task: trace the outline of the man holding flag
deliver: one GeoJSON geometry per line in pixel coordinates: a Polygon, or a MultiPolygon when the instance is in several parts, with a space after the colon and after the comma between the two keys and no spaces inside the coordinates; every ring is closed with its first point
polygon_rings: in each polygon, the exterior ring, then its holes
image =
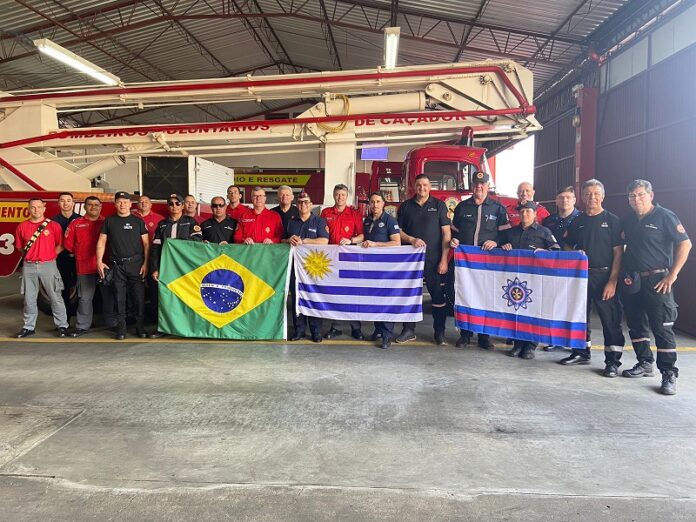
{"type": "MultiPolygon", "coordinates": [[[[502,245],[503,249],[509,251],[513,249],[530,250],[559,250],[560,248],[552,233],[547,228],[537,224],[537,204],[529,200],[517,207],[520,219],[520,224],[510,229],[506,234],[507,242],[502,245]]],[[[512,358],[518,356],[523,359],[534,359],[537,342],[513,339],[513,347],[509,353],[512,358]]]]}
{"type": "MultiPolygon", "coordinates": [[[[328,228],[324,219],[311,213],[312,205],[311,199],[308,193],[303,192],[298,196],[297,207],[299,212],[298,216],[289,218],[287,232],[288,238],[283,240],[294,247],[305,244],[328,244],[329,238],[328,228]]],[[[291,299],[294,331],[294,336],[289,340],[296,341],[304,339],[307,322],[309,323],[312,341],[318,343],[322,341],[321,327],[323,322],[321,318],[312,316],[308,318],[303,314],[298,314],[296,308],[295,283],[294,269],[291,274],[290,290],[292,294],[291,299]]]]}
{"type": "Polygon", "coordinates": [[[270,210],[265,207],[266,199],[265,189],[257,186],[252,191],[252,197],[253,209],[241,216],[238,220],[238,230],[235,237],[235,241],[249,245],[259,243],[265,244],[280,243],[284,235],[284,231],[282,221],[279,214],[270,210]]]}
{"type": "MultiPolygon", "coordinates": [[[[473,177],[473,192],[472,197],[459,203],[455,209],[452,224],[453,237],[450,244],[451,248],[457,248],[461,244],[479,246],[484,250],[490,250],[497,247],[501,242],[501,234],[510,228],[505,207],[497,201],[488,197],[489,187],[489,175],[482,171],[476,173],[473,177]]],[[[460,336],[456,343],[456,347],[461,347],[470,343],[473,332],[460,329],[460,336]]],[[[490,350],[494,348],[489,335],[478,333],[478,345],[482,348],[490,350]]],[[[454,280],[454,262],[450,268],[452,275],[451,280],[454,280]]]]}
{"type": "MultiPolygon", "coordinates": [[[[426,247],[424,270],[424,278],[431,300],[435,344],[445,345],[446,303],[444,287],[448,264],[449,245],[451,238],[451,227],[445,202],[430,196],[431,184],[429,177],[425,174],[419,174],[415,180],[415,196],[400,205],[397,216],[402,244],[409,244],[416,248],[426,247]]],[[[395,343],[402,343],[416,339],[415,332],[415,323],[405,322],[401,334],[395,339],[395,343]]]]}

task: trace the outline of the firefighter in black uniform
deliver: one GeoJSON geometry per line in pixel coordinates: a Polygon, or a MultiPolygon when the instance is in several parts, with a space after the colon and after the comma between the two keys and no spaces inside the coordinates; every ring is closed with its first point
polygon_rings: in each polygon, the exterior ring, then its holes
{"type": "MultiPolygon", "coordinates": [[[[506,209],[503,205],[488,196],[489,188],[489,175],[482,171],[474,174],[472,197],[459,203],[455,209],[452,221],[452,239],[450,243],[451,248],[457,248],[460,244],[480,246],[484,250],[490,250],[499,246],[501,242],[501,233],[510,228],[506,209]]],[[[460,329],[460,336],[456,343],[457,348],[470,344],[473,332],[460,329]]],[[[493,349],[494,345],[487,334],[478,334],[478,345],[485,349],[493,349]]],[[[454,264],[452,260],[449,267],[450,279],[450,295],[454,295],[453,287],[454,279],[454,264]]]]}
{"type": "MultiPolygon", "coordinates": [[[[519,249],[526,250],[560,250],[559,245],[550,230],[536,222],[537,204],[531,200],[516,206],[520,216],[520,224],[508,230],[505,234],[506,243],[501,246],[505,250],[519,249]]],[[[518,340],[513,340],[513,347],[508,354],[512,357],[518,356],[523,359],[534,359],[537,342],[518,340]]]]}
{"type": "MultiPolygon", "coordinates": [[[[76,303],[71,303],[71,294],[76,287],[77,281],[76,263],[73,253],[64,249],[58,256],[56,260],[57,267],[62,279],[64,288],[61,293],[65,305],[68,318],[76,313],[76,303]]],[[[61,226],[64,236],[71,222],[79,218],[81,215],[74,211],[75,204],[73,194],[65,191],[59,194],[58,202],[60,211],[53,219],[61,226]]]]}
{"type": "Polygon", "coordinates": [[[671,211],[653,203],[654,194],[650,181],[634,180],[627,188],[629,203],[633,212],[623,218],[621,222],[626,248],[623,258],[622,300],[632,343],[638,362],[633,368],[622,372],[623,377],[653,376],[653,354],[650,348],[649,328],[653,332],[657,351],[657,366],[662,374],[661,394],[672,395],[676,393],[676,380],[678,376],[676,342],[672,327],[677,317],[677,308],[672,291],[672,287],[689,254],[692,244],[678,217],[671,211]]]}
{"type": "MultiPolygon", "coordinates": [[[[451,226],[445,203],[437,198],[430,196],[431,184],[429,177],[425,174],[419,174],[415,180],[415,196],[399,205],[397,216],[402,244],[410,244],[415,247],[426,247],[424,270],[424,278],[431,300],[435,344],[445,345],[446,311],[445,282],[448,266],[448,258],[451,235],[451,226]]],[[[415,323],[403,323],[403,332],[394,340],[399,343],[415,340],[415,323]]]]}
{"type": "MultiPolygon", "coordinates": [[[[165,242],[169,239],[180,239],[198,241],[202,241],[202,233],[201,228],[193,217],[183,215],[183,207],[184,197],[180,194],[171,194],[168,199],[167,203],[169,211],[169,216],[158,223],[155,232],[150,255],[150,265],[153,281],[159,282],[159,271],[162,249],[165,242]]],[[[149,337],[156,338],[164,336],[163,332],[157,331],[149,337]]]]}
{"type": "Polygon", "coordinates": [[[116,297],[117,313],[116,339],[123,340],[126,336],[126,316],[127,296],[131,299],[135,314],[137,335],[142,338],[147,337],[143,324],[144,300],[144,279],[147,274],[149,238],[147,229],[142,219],[130,213],[132,202],[127,192],[115,192],[114,199],[117,213],[105,219],[97,244],[96,253],[98,273],[101,279],[105,280],[105,270],[109,269],[113,270],[112,287],[116,297]],[[109,246],[109,258],[110,267],[103,262],[108,238],[109,246]]]}
{"type": "Polygon", "coordinates": [[[213,216],[201,223],[202,235],[203,242],[223,244],[232,244],[234,235],[237,228],[237,222],[226,214],[227,203],[223,197],[218,196],[211,199],[211,208],[213,216]]]}
{"type": "Polygon", "coordinates": [[[596,309],[602,325],[604,340],[605,362],[604,377],[616,377],[625,342],[621,324],[622,311],[616,291],[623,252],[623,242],[620,235],[620,222],[618,217],[602,208],[602,203],[605,196],[604,185],[594,178],[585,182],[582,187],[582,198],[585,204],[586,212],[579,215],[571,223],[565,233],[565,248],[569,250],[583,250],[588,258],[587,315],[587,343],[585,349],[573,349],[570,355],[558,361],[563,365],[584,365],[590,363],[591,351],[591,330],[590,321],[592,306],[596,309]]]}

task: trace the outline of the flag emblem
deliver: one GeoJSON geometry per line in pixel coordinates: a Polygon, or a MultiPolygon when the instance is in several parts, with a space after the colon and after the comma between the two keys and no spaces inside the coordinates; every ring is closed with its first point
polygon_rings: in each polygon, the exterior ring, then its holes
{"type": "Polygon", "coordinates": [[[328,274],[332,272],[330,268],[331,266],[331,260],[322,250],[311,250],[304,259],[304,267],[308,275],[314,279],[324,279],[328,274]]]}
{"type": "Polygon", "coordinates": [[[515,311],[519,310],[519,308],[527,309],[527,304],[532,302],[531,295],[534,291],[527,287],[528,283],[527,281],[522,281],[517,277],[513,280],[507,279],[507,284],[502,286],[503,292],[502,298],[506,300],[508,307],[514,307],[515,311]]]}
{"type": "Polygon", "coordinates": [[[238,262],[223,253],[199,267],[169,283],[167,287],[199,316],[217,327],[221,328],[246,314],[273,296],[275,291],[272,287],[238,262]]]}

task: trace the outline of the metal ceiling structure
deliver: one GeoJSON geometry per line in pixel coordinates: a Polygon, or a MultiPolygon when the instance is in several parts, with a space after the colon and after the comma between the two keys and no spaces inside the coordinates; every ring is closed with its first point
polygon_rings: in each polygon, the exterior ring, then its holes
{"type": "MultiPolygon", "coordinates": [[[[46,37],[120,77],[127,84],[154,81],[168,81],[374,67],[382,62],[383,29],[390,26],[401,26],[399,65],[478,61],[488,59],[512,59],[530,68],[535,74],[535,91],[545,93],[594,50],[602,51],[620,37],[622,28],[660,4],[663,8],[676,0],[368,0],[0,0],[0,90],[8,92],[87,85],[86,78],[39,54],[31,40],[46,37]]],[[[295,110],[296,104],[243,102],[156,108],[63,113],[63,126],[230,121],[295,110]]]]}

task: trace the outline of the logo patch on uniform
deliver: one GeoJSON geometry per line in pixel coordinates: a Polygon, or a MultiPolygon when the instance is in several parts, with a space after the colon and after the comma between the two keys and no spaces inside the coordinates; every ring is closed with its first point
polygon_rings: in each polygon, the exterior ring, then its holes
{"type": "Polygon", "coordinates": [[[633,284],[633,279],[629,277],[625,277],[623,281],[626,286],[629,286],[633,284]]]}
{"type": "Polygon", "coordinates": [[[676,229],[679,233],[683,234],[687,232],[686,231],[684,227],[681,223],[678,223],[676,229]]]}
{"type": "Polygon", "coordinates": [[[344,229],[345,232],[349,232],[350,229],[349,226],[345,226],[344,229]]]}
{"type": "Polygon", "coordinates": [[[266,234],[270,233],[270,227],[266,227],[265,229],[265,233],[268,233],[266,234]]]}
{"type": "Polygon", "coordinates": [[[521,308],[527,309],[527,304],[532,302],[531,295],[534,291],[527,287],[528,283],[527,281],[520,281],[518,277],[513,280],[507,280],[507,284],[502,287],[504,293],[501,297],[506,300],[509,307],[514,307],[515,311],[521,308]]]}
{"type": "Polygon", "coordinates": [[[195,233],[196,232],[200,232],[201,231],[201,227],[198,225],[194,225],[193,229],[195,233]]]}
{"type": "Polygon", "coordinates": [[[603,228],[608,228],[609,226],[607,222],[602,222],[600,226],[603,228]]]}
{"type": "Polygon", "coordinates": [[[49,236],[50,232],[48,229],[45,229],[44,228],[43,233],[45,236],[49,236]]]}
{"type": "Polygon", "coordinates": [[[129,223],[125,223],[123,227],[124,230],[132,230],[133,228],[133,226],[129,223]]]}
{"type": "Polygon", "coordinates": [[[386,225],[382,222],[379,222],[378,227],[383,227],[386,225]]]}

